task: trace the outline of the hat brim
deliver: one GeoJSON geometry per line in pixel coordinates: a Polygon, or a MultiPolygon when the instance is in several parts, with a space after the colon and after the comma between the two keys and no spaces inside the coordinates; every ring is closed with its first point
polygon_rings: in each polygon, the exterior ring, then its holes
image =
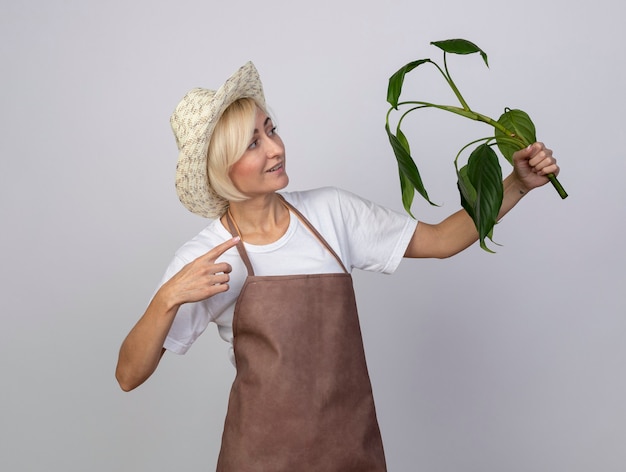
{"type": "Polygon", "coordinates": [[[214,191],[210,184],[207,172],[207,153],[212,133],[225,110],[234,102],[242,98],[252,98],[261,108],[265,108],[265,101],[262,84],[257,70],[252,62],[248,62],[227,79],[221,87],[215,91],[199,88],[192,89],[181,101],[172,115],[170,122],[175,135],[179,151],[176,173],[176,190],[181,203],[193,213],[209,218],[221,217],[228,203],[214,191]]]}

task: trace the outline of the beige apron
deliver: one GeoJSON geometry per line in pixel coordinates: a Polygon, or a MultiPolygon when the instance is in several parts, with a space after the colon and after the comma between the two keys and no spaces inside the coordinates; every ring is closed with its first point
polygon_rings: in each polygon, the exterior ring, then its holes
{"type": "MultiPolygon", "coordinates": [[[[233,323],[234,345],[237,373],[231,390],[217,472],[369,472],[386,472],[385,460],[364,353],[351,276],[335,252],[301,213],[285,202],[339,262],[345,273],[279,276],[256,276],[242,242],[236,246],[249,273],[236,304],[233,323]]],[[[229,215],[228,220],[233,236],[238,232],[229,215]]]]}

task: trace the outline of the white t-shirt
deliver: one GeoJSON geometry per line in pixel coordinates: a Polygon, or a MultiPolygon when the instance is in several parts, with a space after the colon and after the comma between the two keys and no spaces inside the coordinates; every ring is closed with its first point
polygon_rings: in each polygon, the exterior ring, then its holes
{"type": "MultiPolygon", "coordinates": [[[[346,191],[335,188],[327,187],[308,191],[282,193],[286,200],[299,210],[321,234],[338,255],[349,272],[354,268],[383,273],[391,273],[398,267],[418,222],[407,215],[382,207],[346,191]]],[[[201,302],[183,304],[179,309],[164,344],[166,349],[183,355],[211,322],[216,322],[220,336],[230,344],[230,359],[234,364],[232,326],[234,305],[247,276],[247,271],[235,247],[231,248],[219,258],[218,262],[228,262],[232,267],[228,290],[201,302]]],[[[261,246],[244,243],[248,255],[256,275],[284,275],[344,272],[331,254],[297,217],[291,213],[289,226],[285,234],[278,240],[270,244],[261,246]]],[[[161,282],[163,284],[190,262],[233,236],[217,218],[195,237],[183,245],[176,253],[161,282]]]]}

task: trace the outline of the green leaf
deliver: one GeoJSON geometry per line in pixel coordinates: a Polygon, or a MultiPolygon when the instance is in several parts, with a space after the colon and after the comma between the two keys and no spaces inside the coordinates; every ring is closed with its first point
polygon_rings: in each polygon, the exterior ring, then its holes
{"type": "MultiPolygon", "coordinates": [[[[411,211],[411,207],[414,197],[415,189],[406,175],[399,169],[400,183],[401,186],[402,200],[405,210],[411,217],[415,218],[411,211]]],[[[397,131],[397,137],[398,141],[410,156],[410,146],[408,140],[399,128],[397,131]]]]}
{"type": "Polygon", "coordinates": [[[412,217],[415,218],[411,211],[411,206],[414,199],[414,195],[415,191],[414,187],[406,176],[399,170],[400,183],[402,196],[402,200],[405,211],[412,217]]]}
{"type": "Polygon", "coordinates": [[[451,39],[449,40],[437,41],[431,42],[431,44],[443,50],[444,52],[454,54],[464,55],[476,53],[480,53],[481,56],[487,67],[489,67],[487,54],[475,44],[469,41],[462,39],[451,39]]]}
{"type": "Polygon", "coordinates": [[[510,132],[515,140],[519,141],[519,145],[513,142],[509,139],[502,139],[508,136],[500,130],[496,129],[495,134],[496,142],[500,151],[505,158],[512,164],[512,155],[517,151],[535,142],[536,142],[536,133],[535,126],[528,114],[521,110],[517,109],[509,109],[507,108],[497,121],[500,124],[510,132]]]}
{"type": "MultiPolygon", "coordinates": [[[[482,144],[473,151],[468,160],[467,169],[467,179],[477,194],[472,206],[472,212],[468,212],[474,221],[479,237],[481,248],[489,251],[485,244],[485,239],[489,238],[497,221],[497,217],[502,204],[503,196],[502,174],[497,155],[488,144],[482,144]]],[[[468,198],[468,204],[472,203],[468,198]]]]}
{"type": "Polygon", "coordinates": [[[474,218],[474,208],[477,196],[476,190],[470,181],[468,175],[468,166],[464,165],[457,173],[458,180],[457,183],[461,198],[461,205],[473,220],[474,218]]]}
{"type": "MultiPolygon", "coordinates": [[[[420,195],[432,205],[435,205],[429,198],[426,190],[424,186],[418,169],[410,154],[408,147],[408,142],[402,132],[398,130],[398,137],[392,134],[388,125],[385,128],[387,133],[398,164],[399,171],[401,175],[401,184],[406,186],[410,184],[414,189],[418,191],[420,195]]],[[[410,207],[413,199],[412,194],[403,187],[402,189],[403,197],[403,202],[405,209],[410,207]]]]}
{"type": "Polygon", "coordinates": [[[393,107],[397,109],[400,95],[402,90],[405,75],[420,65],[429,62],[431,62],[430,59],[423,59],[408,63],[392,75],[389,80],[387,95],[387,100],[393,107]]]}
{"type": "Polygon", "coordinates": [[[398,127],[396,136],[398,140],[398,141],[409,155],[411,154],[409,141],[408,140],[402,131],[401,131],[398,127]]]}

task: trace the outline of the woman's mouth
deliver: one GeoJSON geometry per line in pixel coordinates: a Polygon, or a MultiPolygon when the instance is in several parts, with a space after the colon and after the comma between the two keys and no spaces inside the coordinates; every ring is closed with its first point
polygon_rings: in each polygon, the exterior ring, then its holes
{"type": "Polygon", "coordinates": [[[271,172],[275,172],[283,168],[283,164],[282,162],[278,164],[267,170],[266,172],[271,173],[271,172]]]}

